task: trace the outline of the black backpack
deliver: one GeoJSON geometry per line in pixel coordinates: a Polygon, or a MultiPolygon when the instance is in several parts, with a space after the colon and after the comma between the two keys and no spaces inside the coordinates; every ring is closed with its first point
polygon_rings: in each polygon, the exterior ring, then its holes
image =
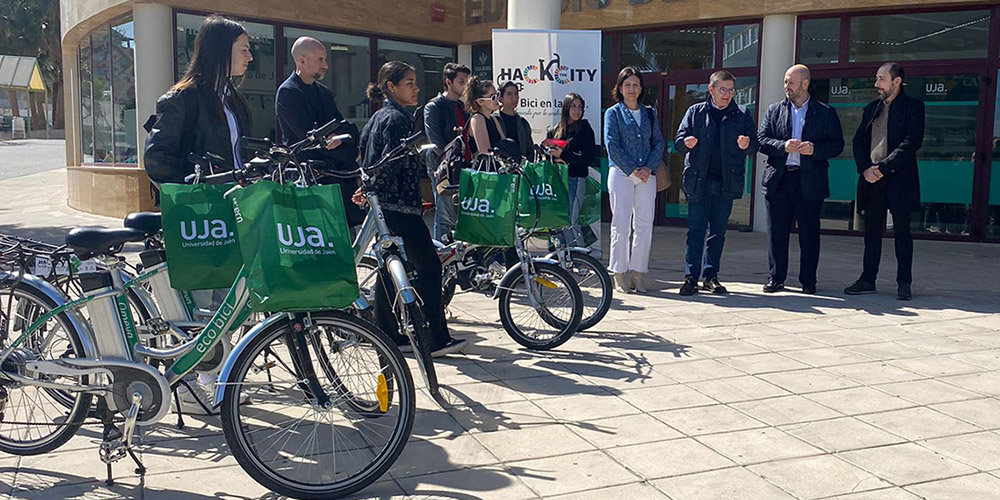
{"type": "Polygon", "coordinates": [[[458,187],[461,169],[470,167],[468,142],[465,127],[459,134],[443,148],[439,163],[435,173],[435,179],[442,179],[435,188],[439,194],[457,191],[458,187]]]}

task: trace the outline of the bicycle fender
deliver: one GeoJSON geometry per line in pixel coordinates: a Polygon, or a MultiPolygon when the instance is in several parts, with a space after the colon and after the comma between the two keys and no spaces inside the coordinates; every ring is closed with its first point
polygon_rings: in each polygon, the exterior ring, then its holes
{"type": "MultiPolygon", "coordinates": [[[[89,324],[76,309],[68,308],[65,312],[71,324],[80,334],[80,339],[86,358],[95,358],[99,355],[95,345],[94,334],[89,324]]],[[[58,306],[70,302],[69,298],[60,290],[46,281],[36,276],[25,273],[20,280],[35,288],[58,306]]],[[[11,273],[0,270],[0,282],[8,280],[18,280],[18,273],[11,273]]]]}
{"type": "Polygon", "coordinates": [[[213,405],[217,406],[220,405],[223,399],[232,368],[236,360],[245,349],[250,342],[277,322],[288,318],[287,313],[275,313],[256,325],[238,342],[224,362],[220,371],[217,385],[214,392],[213,405]]]}
{"type": "MultiPolygon", "coordinates": [[[[512,267],[506,271],[499,284],[494,291],[492,299],[498,299],[500,291],[511,286],[511,282],[514,278],[514,275],[520,271],[520,266],[519,264],[512,267]]],[[[533,258],[531,262],[538,263],[545,263],[559,266],[559,261],[546,257],[544,258],[533,258]]]]}

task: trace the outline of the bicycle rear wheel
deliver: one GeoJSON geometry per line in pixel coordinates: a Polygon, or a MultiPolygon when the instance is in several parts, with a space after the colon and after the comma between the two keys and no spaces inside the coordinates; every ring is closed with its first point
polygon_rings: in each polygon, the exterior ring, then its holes
{"type": "Polygon", "coordinates": [[[583,299],[580,289],[575,280],[568,272],[557,265],[541,262],[532,262],[533,275],[529,277],[530,289],[526,285],[520,268],[507,275],[500,285],[499,302],[498,306],[502,326],[516,342],[530,349],[545,350],[555,348],[569,340],[578,329],[583,315],[583,299]],[[537,301],[537,305],[532,305],[529,293],[537,301]]]}
{"type": "MultiPolygon", "coordinates": [[[[25,455],[43,454],[58,448],[70,439],[80,427],[90,407],[92,395],[88,393],[66,391],[15,382],[0,373],[0,450],[10,454],[25,455]]],[[[2,371],[25,375],[25,363],[33,361],[84,357],[80,336],[65,312],[52,317],[28,336],[3,364],[2,371]]],[[[22,282],[13,287],[7,286],[0,288],[0,350],[7,347],[41,317],[56,308],[56,304],[37,288],[27,283],[22,282]]],[[[89,377],[74,377],[38,376],[46,382],[86,385],[89,377]]]]}
{"type": "Polygon", "coordinates": [[[415,393],[412,379],[400,352],[384,334],[361,320],[340,312],[311,313],[311,334],[299,339],[307,344],[318,383],[330,398],[330,407],[323,407],[310,395],[303,376],[292,357],[290,338],[293,334],[289,322],[278,322],[253,338],[235,361],[222,403],[221,418],[226,439],[237,461],[250,476],[264,486],[280,494],[296,498],[335,498],[353,493],[371,484],[386,472],[404,448],[411,431],[415,410],[415,393]],[[241,393],[248,395],[253,404],[240,404],[241,393]],[[317,357],[326,357],[326,362],[318,362],[317,357]]]}

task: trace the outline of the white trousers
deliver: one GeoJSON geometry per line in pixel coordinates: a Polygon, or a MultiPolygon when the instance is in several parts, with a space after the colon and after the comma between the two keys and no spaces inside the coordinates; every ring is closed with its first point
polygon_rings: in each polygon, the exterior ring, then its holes
{"type": "Polygon", "coordinates": [[[646,183],[634,184],[631,179],[616,167],[609,168],[608,187],[612,219],[611,225],[609,270],[615,273],[623,273],[629,271],[644,273],[648,272],[656,193],[656,185],[655,176],[651,176],[646,183]]]}

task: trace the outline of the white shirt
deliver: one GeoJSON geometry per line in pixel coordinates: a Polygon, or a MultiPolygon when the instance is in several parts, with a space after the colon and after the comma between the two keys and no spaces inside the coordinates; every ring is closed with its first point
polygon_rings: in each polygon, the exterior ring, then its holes
{"type": "MultiPolygon", "coordinates": [[[[793,101],[791,104],[792,124],[792,139],[801,140],[805,121],[806,113],[808,109],[809,101],[808,97],[801,107],[796,107],[793,101]]],[[[790,165],[801,166],[801,154],[797,152],[789,153],[786,163],[786,165],[790,165]]]]}
{"type": "Polygon", "coordinates": [[[234,169],[242,167],[237,148],[237,145],[240,138],[240,131],[235,116],[228,106],[224,106],[224,109],[227,120],[232,147],[233,163],[234,169]]]}
{"type": "Polygon", "coordinates": [[[644,107],[640,105],[640,107],[639,108],[634,110],[630,109],[629,110],[633,116],[635,120],[637,125],[641,127],[641,118],[644,107]]]}

